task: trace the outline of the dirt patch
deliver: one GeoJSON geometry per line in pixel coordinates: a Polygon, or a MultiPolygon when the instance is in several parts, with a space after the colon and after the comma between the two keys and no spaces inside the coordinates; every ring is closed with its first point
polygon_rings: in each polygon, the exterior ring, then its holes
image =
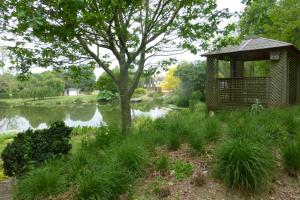
{"type": "Polygon", "coordinates": [[[171,200],[239,200],[243,199],[252,200],[300,200],[300,179],[288,176],[286,172],[280,171],[268,192],[254,195],[244,194],[242,192],[230,190],[225,187],[222,182],[213,177],[213,151],[214,145],[208,146],[207,151],[200,156],[196,156],[191,153],[187,145],[186,144],[176,151],[170,152],[163,148],[156,149],[157,158],[163,154],[167,155],[171,160],[189,163],[193,166],[193,175],[183,180],[176,180],[171,173],[163,176],[159,172],[155,171],[153,167],[148,170],[149,173],[143,178],[138,181],[133,190],[134,191],[133,198],[140,200],[144,199],[150,200],[161,199],[156,191],[159,187],[168,187],[170,190],[170,195],[162,199],[171,200]],[[201,173],[201,178],[205,181],[199,185],[195,184],[195,177],[199,176],[201,173]]]}
{"type": "Polygon", "coordinates": [[[8,200],[13,199],[12,195],[13,189],[13,183],[12,179],[7,179],[9,180],[1,181],[0,184],[0,200],[8,200]]]}

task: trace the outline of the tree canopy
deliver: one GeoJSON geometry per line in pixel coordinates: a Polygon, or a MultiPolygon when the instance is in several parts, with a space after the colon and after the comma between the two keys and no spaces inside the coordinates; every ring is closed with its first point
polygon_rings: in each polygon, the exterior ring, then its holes
{"type": "Polygon", "coordinates": [[[213,38],[223,33],[219,30],[219,25],[223,18],[229,17],[228,10],[217,10],[216,0],[103,0],[99,1],[89,0],[3,0],[4,9],[3,16],[6,21],[6,28],[9,32],[19,34],[28,45],[23,43],[11,49],[15,54],[16,65],[25,75],[33,65],[59,67],[80,64],[92,64],[102,68],[112,79],[117,86],[120,93],[120,100],[122,119],[122,129],[126,133],[131,123],[130,106],[129,101],[145,68],[155,67],[150,60],[154,57],[169,56],[180,53],[186,48],[195,54],[200,49],[207,48],[211,43],[213,38]],[[113,62],[117,62],[120,76],[116,77],[110,68],[113,62]],[[129,83],[129,69],[135,69],[133,81],[129,83]]]}
{"type": "Polygon", "coordinates": [[[300,17],[299,13],[300,7],[300,2],[297,0],[278,0],[280,1],[272,0],[252,0],[243,2],[247,5],[244,12],[241,16],[240,25],[240,32],[243,36],[250,35],[257,35],[288,42],[292,43],[300,49],[300,39],[299,35],[300,27],[300,17]]]}

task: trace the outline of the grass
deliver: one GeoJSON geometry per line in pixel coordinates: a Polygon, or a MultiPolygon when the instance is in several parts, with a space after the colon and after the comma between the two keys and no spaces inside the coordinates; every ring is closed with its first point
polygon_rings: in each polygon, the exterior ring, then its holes
{"type": "Polygon", "coordinates": [[[296,174],[296,172],[300,170],[300,138],[299,135],[297,139],[292,141],[283,147],[283,157],[284,165],[287,170],[291,175],[296,174]]]}
{"type": "Polygon", "coordinates": [[[179,111],[173,111],[164,118],[153,120],[146,118],[135,119],[131,134],[123,137],[117,127],[87,128],[78,128],[73,130],[72,141],[74,147],[70,154],[52,164],[51,162],[40,168],[36,169],[17,181],[16,192],[18,199],[26,199],[47,198],[72,191],[75,199],[117,199],[120,194],[130,193],[133,185],[137,179],[145,175],[149,166],[163,173],[167,171],[173,172],[177,181],[190,178],[193,172],[193,168],[191,164],[179,161],[171,161],[165,154],[155,159],[155,150],[160,146],[175,151],[179,149],[183,143],[188,143],[192,152],[201,153],[206,150],[207,146],[214,148],[209,151],[216,151],[212,161],[215,165],[215,171],[217,176],[226,186],[249,192],[255,192],[262,191],[272,184],[272,180],[278,167],[275,161],[274,153],[279,149],[283,150],[282,158],[276,158],[278,162],[285,163],[286,168],[297,165],[297,146],[290,142],[298,140],[296,134],[299,130],[297,123],[300,116],[300,109],[288,109],[284,110],[276,109],[265,110],[254,114],[247,110],[222,113],[212,117],[206,117],[204,105],[195,105],[192,110],[186,109],[179,111]],[[287,142],[292,144],[289,149],[282,148],[287,142]],[[45,182],[44,186],[39,186],[39,182],[45,182]],[[285,161],[296,161],[290,164],[285,161]]]}
{"type": "Polygon", "coordinates": [[[81,95],[79,96],[64,96],[48,97],[43,100],[35,100],[31,98],[25,99],[18,98],[12,99],[0,99],[0,105],[2,102],[2,104],[10,106],[30,105],[31,106],[47,106],[60,105],[64,105],[78,103],[82,103],[97,102],[97,95],[81,95]]]}
{"type": "Polygon", "coordinates": [[[230,188],[236,188],[250,192],[255,192],[259,191],[266,186],[270,185],[273,175],[275,163],[271,152],[265,147],[256,143],[244,140],[243,141],[237,140],[229,140],[220,146],[217,152],[216,159],[216,173],[217,177],[224,181],[225,184],[230,188]]]}

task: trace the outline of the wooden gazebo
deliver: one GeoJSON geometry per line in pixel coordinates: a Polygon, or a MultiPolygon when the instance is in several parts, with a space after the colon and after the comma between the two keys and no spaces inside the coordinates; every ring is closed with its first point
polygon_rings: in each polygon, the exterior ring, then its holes
{"type": "Polygon", "coordinates": [[[206,100],[208,109],[211,110],[253,105],[258,99],[261,104],[268,106],[284,106],[293,105],[300,102],[300,52],[293,44],[259,37],[253,37],[243,41],[240,45],[233,46],[229,46],[222,48],[217,51],[204,54],[202,55],[207,57],[207,69],[206,73],[207,77],[206,88],[206,100]],[[263,60],[269,60],[269,75],[266,77],[244,77],[244,63],[247,61],[260,61],[263,60]],[[219,61],[223,61],[230,61],[230,77],[222,78],[219,77],[219,61]]]}

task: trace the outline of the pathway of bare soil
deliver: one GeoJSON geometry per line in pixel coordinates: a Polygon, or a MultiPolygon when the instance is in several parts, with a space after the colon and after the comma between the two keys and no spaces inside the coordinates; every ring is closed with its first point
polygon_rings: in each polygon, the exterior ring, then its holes
{"type": "Polygon", "coordinates": [[[0,200],[11,200],[12,198],[12,179],[10,179],[0,182],[0,200]]]}
{"type": "Polygon", "coordinates": [[[287,175],[287,173],[282,170],[277,176],[272,185],[266,193],[255,195],[244,194],[238,191],[234,191],[226,189],[222,182],[213,177],[213,146],[209,147],[207,151],[202,156],[193,156],[190,151],[187,145],[182,145],[181,149],[173,152],[169,152],[163,148],[157,149],[157,159],[161,154],[165,154],[172,160],[178,160],[183,162],[190,163],[193,167],[193,176],[179,181],[174,178],[171,173],[163,175],[151,168],[150,171],[144,178],[140,179],[134,187],[134,199],[139,200],[151,200],[162,199],[159,195],[165,195],[164,199],[169,200],[244,200],[300,200],[300,178],[291,177],[287,175]],[[167,194],[160,194],[153,191],[153,185],[157,184],[157,179],[162,184],[161,188],[166,191],[159,191],[164,192],[167,194]],[[199,173],[201,179],[199,182],[199,173]]]}

